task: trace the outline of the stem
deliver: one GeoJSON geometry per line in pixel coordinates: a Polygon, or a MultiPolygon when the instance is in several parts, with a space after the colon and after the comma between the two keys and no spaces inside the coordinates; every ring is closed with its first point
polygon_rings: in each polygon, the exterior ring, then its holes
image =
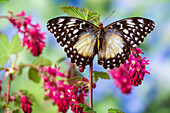
{"type": "Polygon", "coordinates": [[[26,66],[31,67],[35,69],[38,70],[38,67],[36,65],[30,64],[20,64],[17,66],[22,67],[28,67],[26,66]]]}
{"type": "Polygon", "coordinates": [[[92,76],[93,72],[93,61],[90,65],[90,78],[89,83],[90,81],[89,86],[89,103],[91,108],[93,108],[93,91],[92,86],[93,82],[92,78],[93,74],[92,76]]]}
{"type": "MultiPolygon", "coordinates": [[[[12,75],[9,75],[9,78],[7,86],[7,92],[6,99],[6,103],[8,106],[10,99],[10,88],[12,79],[12,75]]],[[[10,108],[6,107],[5,112],[8,113],[9,113],[9,109],[10,108]]]]}
{"type": "Polygon", "coordinates": [[[0,20],[1,18],[5,18],[9,19],[9,17],[7,16],[0,16],[0,20]]]}

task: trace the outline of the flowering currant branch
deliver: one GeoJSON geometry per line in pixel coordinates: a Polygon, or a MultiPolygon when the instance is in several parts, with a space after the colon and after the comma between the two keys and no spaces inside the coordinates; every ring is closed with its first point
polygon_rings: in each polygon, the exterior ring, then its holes
{"type": "Polygon", "coordinates": [[[117,87],[120,87],[122,92],[122,93],[129,94],[131,92],[132,86],[132,85],[135,86],[141,85],[143,79],[145,75],[146,74],[150,74],[149,71],[146,70],[146,65],[149,65],[149,60],[146,60],[146,57],[142,58],[140,55],[140,54],[144,54],[140,48],[136,48],[136,46],[132,51],[132,53],[127,61],[125,61],[125,63],[118,68],[114,68],[114,69],[108,71],[108,73],[112,76],[115,81],[115,85],[116,83],[117,87]]]}
{"type": "Polygon", "coordinates": [[[27,49],[30,49],[30,52],[35,56],[39,56],[41,54],[42,50],[45,46],[45,41],[44,43],[45,36],[44,38],[45,33],[43,32],[42,34],[40,31],[40,26],[37,22],[37,24],[32,24],[32,17],[30,16],[26,16],[26,15],[24,11],[22,11],[18,14],[14,15],[13,12],[9,11],[9,14],[10,12],[11,16],[1,16],[0,18],[5,18],[9,20],[13,25],[16,29],[17,28],[19,33],[23,34],[23,38],[22,40],[23,46],[27,46],[27,49]]]}

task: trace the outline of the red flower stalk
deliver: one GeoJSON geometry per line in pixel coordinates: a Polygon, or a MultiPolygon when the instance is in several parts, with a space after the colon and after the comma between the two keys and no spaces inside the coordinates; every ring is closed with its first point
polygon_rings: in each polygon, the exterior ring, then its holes
{"type": "Polygon", "coordinates": [[[143,79],[145,75],[146,74],[150,74],[149,71],[146,70],[146,65],[149,65],[149,60],[146,60],[146,57],[142,58],[139,54],[144,54],[140,48],[136,48],[136,47],[132,50],[132,54],[131,54],[129,59],[127,60],[129,61],[124,63],[124,64],[128,71],[128,74],[130,78],[131,84],[135,86],[141,85],[143,79]]]}
{"type": "Polygon", "coordinates": [[[84,113],[83,111],[83,107],[81,107],[78,105],[76,105],[80,103],[83,104],[85,103],[85,97],[87,97],[88,89],[87,82],[86,84],[87,79],[86,82],[85,79],[87,78],[82,77],[82,80],[84,80],[84,81],[79,81],[74,85],[70,88],[69,95],[71,99],[70,104],[71,110],[75,113],[84,113]]]}
{"type": "Polygon", "coordinates": [[[132,53],[129,58],[128,61],[126,61],[122,66],[121,64],[119,68],[115,68],[113,69],[108,71],[108,73],[112,76],[115,81],[115,84],[119,87],[121,88],[122,93],[123,93],[127,94],[131,92],[131,87],[132,89],[131,85],[136,86],[141,85],[143,79],[145,75],[146,74],[150,74],[149,71],[146,70],[146,65],[150,64],[149,63],[149,60],[146,60],[146,57],[142,58],[140,55],[140,54],[144,54],[141,49],[135,47],[134,49],[133,47],[132,53]]]}
{"type": "Polygon", "coordinates": [[[131,87],[130,78],[128,75],[128,70],[122,65],[121,64],[119,68],[115,68],[111,70],[108,71],[109,75],[111,75],[113,77],[114,81],[114,82],[118,88],[119,87],[121,89],[122,93],[128,94],[131,93],[132,85],[131,87]]]}
{"type": "Polygon", "coordinates": [[[23,95],[22,95],[20,99],[21,107],[24,112],[25,113],[31,113],[32,111],[32,107],[31,109],[32,104],[30,100],[29,101],[29,97],[27,97],[23,95]]]}
{"type": "Polygon", "coordinates": [[[63,74],[65,73],[59,72],[59,69],[61,68],[57,68],[55,65],[55,68],[51,68],[51,66],[47,67],[49,68],[45,67],[43,68],[43,72],[46,74],[42,76],[44,80],[44,84],[43,89],[44,87],[45,91],[50,91],[45,96],[58,106],[58,111],[64,113],[66,113],[70,106],[72,111],[75,113],[83,113],[83,107],[78,106],[80,105],[74,105],[80,103],[84,104],[85,100],[85,96],[87,96],[88,88],[87,83],[89,83],[87,79],[84,78],[83,77],[81,81],[77,81],[73,86],[66,84],[64,80],[58,80],[55,78],[60,77],[64,78],[67,77],[63,74]]]}
{"type": "Polygon", "coordinates": [[[18,29],[18,32],[23,34],[23,46],[27,46],[27,49],[30,49],[30,52],[35,56],[39,56],[42,52],[42,51],[45,46],[45,41],[44,43],[45,36],[44,38],[45,33],[41,33],[40,30],[40,26],[37,22],[37,24],[32,24],[32,17],[30,16],[25,16],[25,12],[23,11],[22,10],[19,14],[13,15],[13,12],[10,11],[8,12],[12,15],[9,17],[7,17],[9,20],[13,25],[15,27],[18,29]]]}
{"type": "Polygon", "coordinates": [[[57,68],[55,64],[55,68],[51,68],[51,67],[50,65],[47,69],[47,67],[44,67],[43,71],[44,71],[46,75],[47,76],[43,75],[42,76],[44,80],[44,81],[43,85],[44,83],[43,89],[44,87],[45,91],[49,91],[50,92],[45,95],[45,97],[47,97],[49,99],[58,106],[58,111],[64,113],[66,113],[69,108],[70,97],[68,95],[69,92],[68,91],[71,86],[66,84],[64,84],[64,80],[56,80],[56,77],[65,77],[64,73],[59,72],[59,69],[61,68],[57,68]]]}

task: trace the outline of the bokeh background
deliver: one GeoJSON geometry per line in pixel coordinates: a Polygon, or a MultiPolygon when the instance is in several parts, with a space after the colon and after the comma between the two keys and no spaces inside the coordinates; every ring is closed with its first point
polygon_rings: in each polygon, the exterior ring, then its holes
{"type": "MultiPolygon", "coordinates": [[[[16,14],[23,10],[29,15],[33,16],[33,22],[37,22],[41,25],[42,31],[46,32],[46,47],[43,51],[42,56],[52,60],[54,64],[58,59],[59,59],[65,56],[65,54],[63,50],[55,40],[52,34],[49,33],[46,28],[46,22],[53,17],[66,15],[60,9],[60,7],[65,6],[75,6],[81,8],[86,7],[100,14],[101,18],[100,17],[101,23],[113,10],[117,10],[108,20],[104,22],[104,25],[107,25],[112,22],[121,19],[134,16],[146,17],[155,21],[156,27],[154,31],[146,37],[144,42],[140,46],[145,53],[143,56],[150,60],[150,64],[147,68],[151,74],[145,76],[144,80],[141,86],[133,88],[132,93],[128,95],[122,94],[120,90],[113,84],[113,80],[99,80],[96,88],[94,91],[94,109],[99,113],[107,113],[107,109],[112,108],[117,108],[127,113],[170,113],[170,0],[9,0],[6,2],[0,2],[0,16],[9,15],[7,11],[12,11],[16,14]]],[[[22,75],[23,76],[16,77],[16,80],[12,82],[12,91],[16,91],[20,89],[28,89],[30,93],[34,94],[37,101],[33,106],[33,113],[57,113],[57,107],[52,105],[50,101],[43,101],[44,92],[42,88],[42,83],[37,84],[29,80],[26,74],[26,69],[22,75]]],[[[12,36],[17,32],[8,21],[4,19],[0,19],[0,31],[8,36],[11,41],[12,36]]],[[[32,55],[29,54],[29,51],[25,51],[19,54],[20,63],[21,62],[29,63],[35,59],[32,55]]],[[[101,66],[97,65],[97,59],[95,56],[94,66],[94,70],[107,72],[107,70],[104,70],[101,66]]],[[[63,72],[67,67],[61,63],[57,65],[60,66],[63,72]]],[[[88,77],[88,66],[87,69],[83,74],[84,76],[88,77]]],[[[3,91],[6,91],[6,80],[3,84],[3,91]]],[[[0,78],[2,79],[4,72],[0,72],[0,78]]],[[[5,65],[10,67],[10,62],[5,65]]],[[[70,113],[72,111],[67,111],[70,113]]]]}

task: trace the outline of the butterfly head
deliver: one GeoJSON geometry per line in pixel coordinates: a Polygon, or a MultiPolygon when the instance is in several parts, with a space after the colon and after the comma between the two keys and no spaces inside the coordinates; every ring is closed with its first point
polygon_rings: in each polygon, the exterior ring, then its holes
{"type": "Polygon", "coordinates": [[[100,21],[99,25],[99,29],[102,29],[103,27],[103,25],[100,21]]]}

